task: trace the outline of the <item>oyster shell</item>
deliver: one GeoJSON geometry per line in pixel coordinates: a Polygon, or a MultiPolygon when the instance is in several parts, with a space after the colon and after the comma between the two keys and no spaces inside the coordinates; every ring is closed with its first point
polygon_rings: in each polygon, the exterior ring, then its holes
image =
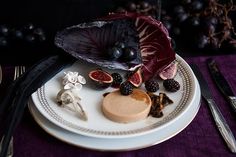
{"type": "Polygon", "coordinates": [[[96,21],[89,23],[83,23],[75,26],[69,27],[57,33],[55,40],[56,45],[75,57],[88,61],[88,62],[97,64],[104,67],[115,69],[129,70],[133,70],[142,65],[142,70],[144,81],[156,75],[173,61],[175,60],[175,52],[173,51],[167,29],[163,25],[161,22],[147,16],[143,16],[135,13],[117,13],[115,14],[111,14],[107,17],[101,18],[96,21]],[[138,53],[138,57],[130,62],[124,62],[121,60],[117,60],[113,61],[108,59],[105,54],[108,48],[112,46],[118,41],[124,41],[123,40],[129,44],[127,45],[135,49],[138,53]]]}
{"type": "Polygon", "coordinates": [[[118,19],[120,20],[108,21],[97,21],[89,23],[83,23],[75,26],[69,27],[65,29],[60,32],[58,32],[55,38],[55,44],[73,56],[87,61],[91,63],[94,63],[100,66],[109,68],[113,69],[132,70],[142,65],[142,59],[139,46],[139,41],[138,34],[135,28],[133,21],[125,19],[118,19]],[[137,58],[129,62],[125,62],[121,60],[109,60],[107,56],[107,51],[110,47],[114,46],[117,41],[125,42],[128,47],[132,47],[138,54],[137,58]]]}

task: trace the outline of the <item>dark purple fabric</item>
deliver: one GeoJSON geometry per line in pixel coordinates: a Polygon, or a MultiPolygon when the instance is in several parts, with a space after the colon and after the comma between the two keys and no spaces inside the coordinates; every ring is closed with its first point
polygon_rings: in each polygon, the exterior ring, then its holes
{"type": "MultiPolygon", "coordinates": [[[[207,157],[211,156],[224,157],[236,156],[230,152],[215,126],[213,119],[207,106],[204,100],[202,101],[200,109],[197,115],[187,128],[172,138],[164,142],[154,146],[138,150],[122,152],[106,152],[94,151],[72,146],[56,139],[48,134],[42,129],[38,125],[33,119],[28,110],[26,111],[23,118],[14,135],[14,157],[70,157],[74,156],[89,157],[91,156],[96,157],[104,156],[123,157],[128,157],[145,156],[152,157],[156,156],[165,157],[207,157]]],[[[236,115],[232,110],[217,88],[210,77],[205,60],[210,57],[203,56],[205,57],[200,57],[184,58],[189,63],[196,63],[199,67],[207,80],[209,84],[210,88],[213,92],[213,96],[226,119],[235,136],[236,136],[236,115]]],[[[234,93],[236,93],[236,55],[227,55],[225,56],[213,56],[219,65],[219,67],[231,86],[233,87],[234,93]]]]}

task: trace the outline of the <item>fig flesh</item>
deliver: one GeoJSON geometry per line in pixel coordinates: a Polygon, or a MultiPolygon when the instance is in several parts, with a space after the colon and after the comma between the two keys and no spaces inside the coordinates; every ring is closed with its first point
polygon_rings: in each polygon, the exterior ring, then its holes
{"type": "Polygon", "coordinates": [[[137,71],[133,73],[128,79],[129,82],[135,87],[140,87],[143,81],[141,71],[141,69],[137,69],[139,70],[135,70],[137,71]]]}
{"type": "Polygon", "coordinates": [[[95,69],[97,70],[90,71],[89,74],[89,78],[91,79],[92,83],[93,84],[95,88],[99,89],[103,89],[107,88],[112,84],[113,80],[112,76],[107,72],[103,70],[99,69],[95,69]]]}
{"type": "Polygon", "coordinates": [[[159,73],[160,78],[162,78],[164,80],[169,79],[173,79],[176,75],[177,74],[178,62],[173,62],[170,64],[164,69],[159,73]]]}

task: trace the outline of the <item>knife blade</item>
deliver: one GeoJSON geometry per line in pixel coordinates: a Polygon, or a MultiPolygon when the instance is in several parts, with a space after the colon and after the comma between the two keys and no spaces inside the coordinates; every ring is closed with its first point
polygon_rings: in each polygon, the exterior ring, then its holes
{"type": "Polygon", "coordinates": [[[236,113],[236,98],[230,86],[227,81],[222,74],[219,69],[219,68],[216,63],[215,60],[211,59],[208,59],[207,62],[209,70],[214,81],[219,89],[223,94],[229,102],[231,106],[234,110],[236,113]]]}
{"type": "Polygon", "coordinates": [[[190,65],[198,80],[200,85],[201,94],[204,99],[205,99],[211,112],[217,127],[227,145],[231,152],[236,153],[236,141],[234,136],[231,130],[222,114],[220,110],[213,99],[212,95],[207,83],[202,74],[196,65],[192,64],[193,65],[190,65]]]}

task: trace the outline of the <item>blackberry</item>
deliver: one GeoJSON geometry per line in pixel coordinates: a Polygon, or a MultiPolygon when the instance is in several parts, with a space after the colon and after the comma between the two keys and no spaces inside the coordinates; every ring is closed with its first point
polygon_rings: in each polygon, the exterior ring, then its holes
{"type": "Polygon", "coordinates": [[[175,81],[177,80],[171,79],[167,79],[163,81],[163,85],[166,90],[171,92],[175,92],[179,90],[180,88],[180,86],[179,82],[175,81]]]}
{"type": "Polygon", "coordinates": [[[157,80],[154,80],[152,79],[145,82],[145,87],[147,91],[151,92],[155,92],[159,89],[159,85],[157,80]]]}
{"type": "Polygon", "coordinates": [[[113,79],[113,81],[112,85],[115,86],[119,86],[122,82],[123,81],[122,76],[118,73],[112,73],[111,75],[113,79]]]}
{"type": "Polygon", "coordinates": [[[121,84],[120,87],[120,93],[123,95],[128,95],[132,93],[133,92],[133,88],[132,84],[128,82],[125,82],[121,84]]]}

